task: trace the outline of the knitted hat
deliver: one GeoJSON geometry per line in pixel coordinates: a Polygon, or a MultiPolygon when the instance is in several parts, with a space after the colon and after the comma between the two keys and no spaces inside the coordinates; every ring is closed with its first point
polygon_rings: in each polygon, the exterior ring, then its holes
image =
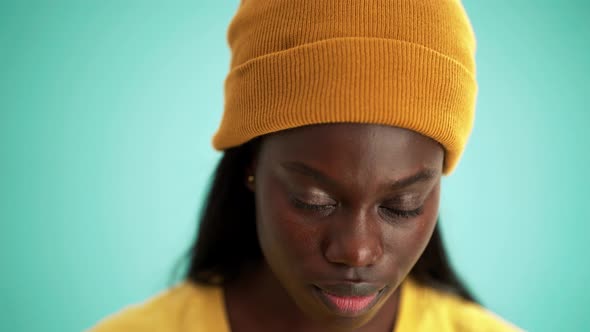
{"type": "Polygon", "coordinates": [[[221,124],[213,139],[213,147],[222,150],[239,145],[255,137],[282,130],[312,124],[346,122],[383,124],[414,130],[439,142],[446,149],[443,173],[449,175],[457,164],[473,127],[477,86],[475,75],[475,38],[471,25],[460,0],[243,0],[228,29],[228,40],[232,52],[231,69],[225,81],[225,108],[221,124]]]}

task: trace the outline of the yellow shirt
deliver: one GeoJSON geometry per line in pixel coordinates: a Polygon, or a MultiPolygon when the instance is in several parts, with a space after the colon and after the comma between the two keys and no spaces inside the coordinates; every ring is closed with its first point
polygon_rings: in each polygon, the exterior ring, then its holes
{"type": "MultiPolygon", "coordinates": [[[[225,310],[223,291],[221,287],[199,285],[185,281],[157,295],[143,303],[131,306],[103,320],[88,332],[144,332],[148,331],[169,332],[230,332],[229,326],[225,310]]],[[[423,287],[411,279],[406,279],[402,285],[399,315],[394,332],[405,332],[434,331],[438,332],[465,331],[491,332],[502,331],[522,331],[484,308],[455,296],[427,287],[423,287]]]]}

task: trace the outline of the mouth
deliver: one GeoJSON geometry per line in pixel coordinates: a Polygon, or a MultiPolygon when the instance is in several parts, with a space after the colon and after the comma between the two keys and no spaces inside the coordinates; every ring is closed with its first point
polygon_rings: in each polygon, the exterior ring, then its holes
{"type": "Polygon", "coordinates": [[[326,286],[321,286],[313,285],[313,292],[327,307],[331,311],[341,316],[350,317],[360,316],[370,310],[379,300],[385,292],[387,287],[379,287],[367,284],[361,284],[348,283],[326,286]]]}

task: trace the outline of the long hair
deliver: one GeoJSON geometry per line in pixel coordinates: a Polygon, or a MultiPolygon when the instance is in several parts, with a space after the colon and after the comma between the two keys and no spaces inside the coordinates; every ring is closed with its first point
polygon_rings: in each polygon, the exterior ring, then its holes
{"type": "MultiPolygon", "coordinates": [[[[256,152],[259,139],[225,151],[215,171],[208,196],[200,218],[200,224],[196,240],[187,253],[189,263],[185,278],[193,282],[219,285],[237,278],[241,270],[248,264],[263,259],[256,231],[254,194],[245,185],[246,171],[256,152]]],[[[410,276],[420,284],[451,292],[469,301],[477,301],[460,279],[451,266],[443,245],[438,222],[432,236],[423,253],[411,271],[410,276]]]]}

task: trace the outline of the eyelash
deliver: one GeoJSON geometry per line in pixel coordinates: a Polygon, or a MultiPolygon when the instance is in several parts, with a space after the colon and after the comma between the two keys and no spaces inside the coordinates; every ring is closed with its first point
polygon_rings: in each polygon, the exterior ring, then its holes
{"type": "Polygon", "coordinates": [[[392,217],[400,218],[404,218],[406,219],[416,217],[422,214],[423,212],[423,206],[420,207],[414,210],[409,211],[405,210],[398,210],[392,209],[385,207],[381,207],[382,211],[383,210],[387,212],[384,212],[392,217]]]}
{"type": "MultiPolygon", "coordinates": [[[[416,209],[408,211],[406,210],[398,210],[385,207],[379,207],[389,216],[387,217],[402,218],[407,219],[419,216],[423,213],[423,206],[416,209]]],[[[295,206],[300,209],[327,214],[335,208],[335,205],[321,205],[309,204],[302,201],[296,198],[291,198],[295,206]]]]}
{"type": "Polygon", "coordinates": [[[319,205],[306,203],[298,199],[293,197],[292,200],[293,203],[296,208],[317,212],[328,213],[335,208],[335,205],[319,205]]]}

